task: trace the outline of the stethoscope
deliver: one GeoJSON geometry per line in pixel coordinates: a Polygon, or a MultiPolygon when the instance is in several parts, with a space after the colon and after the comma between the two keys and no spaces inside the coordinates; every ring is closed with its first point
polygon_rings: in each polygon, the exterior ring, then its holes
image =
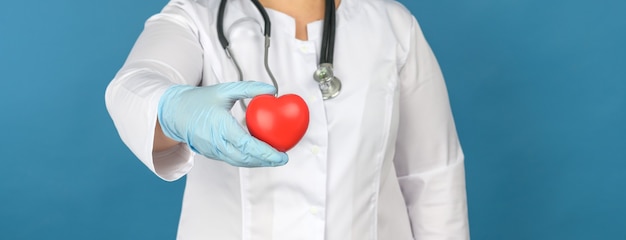
{"type": "MultiPolygon", "coordinates": [[[[314,80],[318,82],[321,93],[324,100],[331,99],[339,95],[341,88],[341,81],[334,75],[333,66],[334,47],[335,35],[335,4],[334,0],[326,0],[325,5],[324,23],[322,41],[322,46],[318,68],[313,75],[314,80]]],[[[278,84],[269,66],[268,59],[268,51],[270,44],[271,23],[268,14],[258,0],[251,0],[262,16],[264,23],[264,36],[265,40],[264,49],[264,63],[266,71],[278,93],[278,84]]],[[[237,70],[239,81],[243,81],[243,75],[240,67],[231,51],[228,40],[224,33],[224,14],[227,0],[221,0],[219,7],[217,21],[217,31],[219,40],[227,55],[231,59],[237,70]]]]}

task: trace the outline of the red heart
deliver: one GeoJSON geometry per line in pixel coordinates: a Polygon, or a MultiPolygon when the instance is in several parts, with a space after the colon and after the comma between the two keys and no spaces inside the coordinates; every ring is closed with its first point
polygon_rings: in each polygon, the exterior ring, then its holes
{"type": "Polygon", "coordinates": [[[293,94],[287,94],[277,98],[272,95],[260,95],[253,98],[249,104],[246,113],[246,123],[251,135],[267,143],[281,152],[285,152],[297,144],[304,135],[308,127],[309,121],[309,111],[305,102],[300,96],[293,94]]]}

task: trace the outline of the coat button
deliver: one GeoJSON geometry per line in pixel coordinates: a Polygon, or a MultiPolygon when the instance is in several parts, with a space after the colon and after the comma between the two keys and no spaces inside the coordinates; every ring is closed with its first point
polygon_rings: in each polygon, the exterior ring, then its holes
{"type": "Polygon", "coordinates": [[[314,146],[312,147],[311,148],[311,152],[316,155],[320,152],[320,148],[318,146],[314,146]]]}

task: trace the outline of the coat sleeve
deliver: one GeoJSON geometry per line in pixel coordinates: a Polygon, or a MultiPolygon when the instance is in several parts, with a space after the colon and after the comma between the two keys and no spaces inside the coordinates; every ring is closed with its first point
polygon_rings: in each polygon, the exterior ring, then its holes
{"type": "Polygon", "coordinates": [[[161,96],[166,89],[172,85],[177,84],[198,85],[202,78],[203,55],[196,27],[185,9],[189,7],[189,3],[185,1],[172,1],[158,14],[153,16],[146,21],[144,29],[132,49],[125,63],[108,86],[105,93],[105,100],[107,109],[122,140],[137,157],[151,170],[164,180],[173,181],[183,176],[190,170],[193,163],[193,153],[183,144],[166,151],[157,153],[152,152],[154,134],[157,118],[157,107],[161,96]]]}
{"type": "Polygon", "coordinates": [[[416,19],[411,17],[410,36],[404,40],[407,53],[405,63],[400,71],[400,99],[399,130],[394,161],[398,177],[411,220],[414,240],[450,240],[469,239],[464,167],[464,156],[457,135],[444,80],[436,59],[424,37],[416,19]]]}

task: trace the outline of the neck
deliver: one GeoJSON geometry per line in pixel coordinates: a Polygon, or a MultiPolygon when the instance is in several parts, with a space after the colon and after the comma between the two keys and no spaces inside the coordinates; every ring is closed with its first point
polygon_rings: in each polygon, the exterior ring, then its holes
{"type": "MultiPolygon", "coordinates": [[[[325,4],[326,0],[258,0],[264,7],[273,9],[286,14],[295,19],[296,23],[296,38],[303,40],[309,39],[306,30],[306,24],[323,19],[324,17],[325,4]]],[[[338,6],[341,0],[334,0],[336,8],[338,6]]]]}
{"type": "Polygon", "coordinates": [[[295,18],[298,17],[307,17],[316,16],[323,12],[324,6],[324,0],[258,0],[264,7],[273,9],[279,11],[283,12],[295,18]],[[318,11],[322,9],[322,12],[318,11]]]}
{"type": "MultiPolygon", "coordinates": [[[[321,6],[323,7],[326,1],[327,0],[259,0],[260,3],[264,5],[288,5],[296,7],[317,7],[321,6]]],[[[334,0],[336,4],[339,3],[339,0],[334,0]]]]}

